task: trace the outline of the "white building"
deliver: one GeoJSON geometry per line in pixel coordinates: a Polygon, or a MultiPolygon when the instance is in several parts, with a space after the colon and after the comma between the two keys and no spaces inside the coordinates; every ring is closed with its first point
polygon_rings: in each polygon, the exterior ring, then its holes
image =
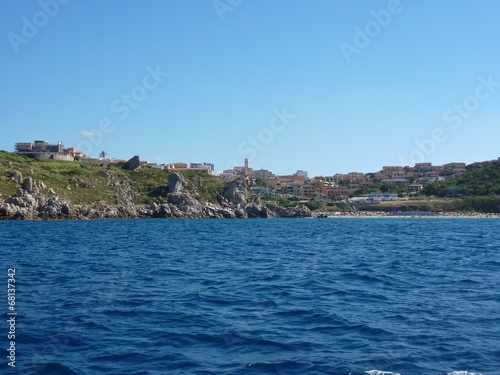
{"type": "Polygon", "coordinates": [[[374,202],[379,201],[377,202],[384,201],[395,201],[399,200],[397,194],[391,193],[372,192],[372,193],[367,194],[366,199],[366,200],[374,202]]]}

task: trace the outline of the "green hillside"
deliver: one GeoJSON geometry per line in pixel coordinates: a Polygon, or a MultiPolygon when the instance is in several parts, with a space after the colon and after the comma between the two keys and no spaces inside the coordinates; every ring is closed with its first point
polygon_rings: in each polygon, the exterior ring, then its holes
{"type": "MultiPolygon", "coordinates": [[[[42,192],[47,195],[54,194],[63,200],[76,204],[90,204],[102,202],[108,204],[123,204],[131,202],[139,204],[164,203],[164,198],[158,196],[159,189],[166,186],[167,172],[159,169],[144,166],[136,171],[128,171],[123,169],[121,165],[110,165],[106,167],[84,161],[72,162],[45,160],[38,160],[21,155],[0,151],[0,193],[4,199],[15,192],[20,186],[11,182],[11,175],[14,170],[22,173],[23,178],[30,177],[37,181],[42,181],[46,186],[42,192]]],[[[192,193],[201,201],[215,202],[218,194],[223,190],[223,181],[216,176],[202,175],[191,172],[182,172],[192,193]]]]}
{"type": "Polygon", "coordinates": [[[440,183],[430,184],[424,188],[423,193],[427,195],[433,195],[443,197],[450,194],[450,189],[458,189],[460,190],[455,192],[467,197],[474,196],[491,196],[500,195],[500,163],[496,163],[490,165],[468,166],[465,173],[456,177],[440,183]]]}

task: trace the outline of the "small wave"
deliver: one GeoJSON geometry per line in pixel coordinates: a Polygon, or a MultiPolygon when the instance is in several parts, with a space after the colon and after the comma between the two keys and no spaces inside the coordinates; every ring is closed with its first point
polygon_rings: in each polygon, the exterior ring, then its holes
{"type": "Polygon", "coordinates": [[[369,375],[401,375],[400,373],[396,373],[387,371],[373,370],[369,370],[371,371],[366,371],[366,374],[369,375]]]}
{"type": "Polygon", "coordinates": [[[483,375],[480,373],[470,372],[466,371],[454,371],[447,374],[448,375],[483,375]]]}

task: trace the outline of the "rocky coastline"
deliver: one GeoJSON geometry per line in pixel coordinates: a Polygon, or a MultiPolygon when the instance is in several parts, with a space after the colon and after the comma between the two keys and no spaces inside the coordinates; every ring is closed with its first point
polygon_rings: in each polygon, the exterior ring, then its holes
{"type": "Polygon", "coordinates": [[[289,208],[285,208],[275,205],[264,205],[258,195],[250,195],[246,180],[241,176],[228,183],[218,197],[216,203],[208,202],[200,202],[183,176],[176,172],[168,174],[167,185],[156,189],[158,196],[164,198],[165,202],[158,204],[141,205],[133,202],[133,193],[128,202],[114,205],[102,202],[97,202],[90,204],[73,204],[58,197],[52,189],[48,189],[43,181],[37,181],[30,177],[23,178],[20,172],[14,170],[11,174],[11,182],[19,186],[16,192],[3,201],[0,196],[0,220],[78,220],[101,219],[134,218],[274,218],[278,217],[295,218],[312,217],[310,210],[304,204],[289,208]]]}

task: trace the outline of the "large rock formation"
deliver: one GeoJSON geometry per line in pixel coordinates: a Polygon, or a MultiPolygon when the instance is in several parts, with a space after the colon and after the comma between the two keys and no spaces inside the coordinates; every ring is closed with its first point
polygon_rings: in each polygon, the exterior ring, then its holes
{"type": "Polygon", "coordinates": [[[47,187],[42,181],[36,181],[29,177],[23,180],[22,188],[19,189],[2,204],[0,206],[0,219],[23,219],[28,220],[40,218],[43,219],[55,219],[71,216],[71,210],[70,205],[65,202],[59,202],[58,197],[52,197],[47,200],[40,192],[47,187]]]}
{"type": "Polygon", "coordinates": [[[138,169],[141,165],[141,162],[139,156],[136,155],[123,164],[123,169],[131,171],[138,169]]]}
{"type": "Polygon", "coordinates": [[[247,197],[247,189],[248,185],[246,179],[243,177],[237,177],[237,178],[228,183],[222,194],[223,198],[230,203],[235,205],[239,205],[246,204],[248,200],[247,197]]]}
{"type": "Polygon", "coordinates": [[[246,204],[245,209],[246,214],[250,218],[268,218],[269,216],[268,210],[267,207],[263,206],[259,196],[254,194],[251,198],[250,202],[246,204]]]}
{"type": "Polygon", "coordinates": [[[36,218],[38,215],[37,211],[38,203],[36,199],[29,193],[26,190],[20,189],[7,199],[0,207],[0,217],[11,219],[25,219],[27,220],[36,218]]]}
{"type": "Polygon", "coordinates": [[[270,204],[266,207],[273,213],[272,216],[287,218],[302,218],[311,217],[312,214],[308,207],[302,204],[295,207],[284,208],[274,204],[270,204]]]}
{"type": "Polygon", "coordinates": [[[175,173],[170,173],[167,178],[167,187],[168,193],[172,193],[181,192],[187,184],[184,178],[180,173],[174,172],[175,173]]]}
{"type": "Polygon", "coordinates": [[[68,217],[71,212],[70,206],[65,202],[60,203],[58,197],[54,197],[47,200],[47,201],[43,202],[39,205],[37,209],[38,211],[38,215],[43,218],[52,218],[54,219],[61,218],[64,216],[68,217]]]}
{"type": "MultiPolygon", "coordinates": [[[[167,176],[167,185],[159,187],[150,194],[156,197],[162,197],[163,204],[136,205],[136,194],[131,185],[123,181],[112,181],[109,175],[108,186],[114,188],[116,205],[102,202],[80,205],[72,205],[61,200],[54,189],[47,189],[44,183],[27,176],[23,181],[21,173],[15,171],[10,173],[11,181],[18,184],[20,188],[2,203],[0,198],[0,219],[22,219],[26,220],[41,219],[92,219],[115,218],[255,218],[282,217],[310,217],[311,213],[307,207],[303,205],[287,209],[274,205],[264,206],[259,196],[253,195],[249,197],[246,180],[241,176],[227,184],[221,195],[217,199],[218,203],[200,202],[199,194],[195,186],[191,186],[180,173],[172,173],[167,176]]],[[[84,186],[88,188],[94,187],[74,177],[70,183],[75,187],[84,186]]],[[[132,168],[141,164],[137,159],[131,163],[132,168]]]]}
{"type": "Polygon", "coordinates": [[[31,177],[26,177],[23,183],[23,188],[26,192],[31,193],[35,193],[36,195],[39,191],[39,190],[34,181],[31,177]]]}

